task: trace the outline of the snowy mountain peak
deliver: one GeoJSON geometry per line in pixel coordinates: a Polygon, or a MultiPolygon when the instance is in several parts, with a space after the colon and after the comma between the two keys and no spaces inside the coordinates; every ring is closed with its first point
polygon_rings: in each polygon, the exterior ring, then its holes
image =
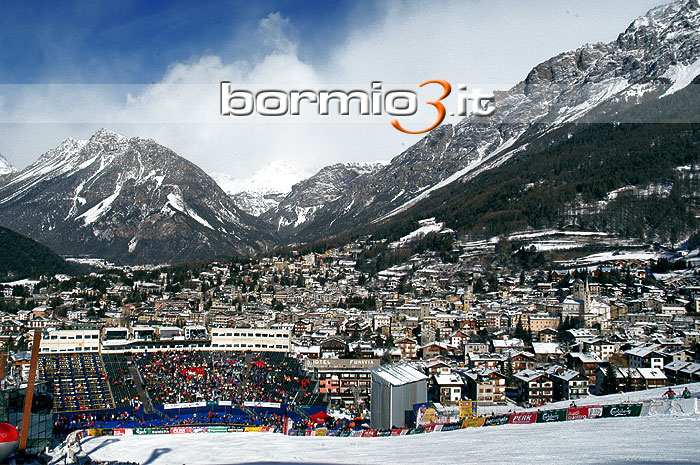
{"type": "Polygon", "coordinates": [[[288,162],[281,160],[276,160],[259,170],[253,173],[250,177],[243,179],[236,179],[224,174],[214,176],[226,193],[232,195],[243,192],[252,192],[264,194],[270,193],[285,194],[289,192],[293,185],[308,177],[288,162]]]}
{"type": "Polygon", "coordinates": [[[12,173],[16,171],[16,167],[15,169],[0,153],[0,176],[1,176],[12,173]]]}
{"type": "Polygon", "coordinates": [[[445,124],[433,130],[386,165],[364,174],[350,173],[338,166],[328,167],[294,188],[277,210],[263,215],[282,235],[301,242],[324,238],[405,211],[440,188],[459,180],[464,181],[497,167],[518,154],[527,142],[571,122],[608,120],[630,107],[652,99],[657,99],[686,87],[700,72],[700,0],[683,0],[656,8],[633,22],[612,42],[586,45],[559,54],[535,66],[522,81],[509,90],[497,93],[497,112],[489,118],[466,117],[454,126],[445,124]],[[342,188],[328,188],[333,182],[342,188]]]}
{"type": "Polygon", "coordinates": [[[99,141],[112,140],[126,140],[127,138],[122,135],[105,128],[101,128],[91,136],[90,141],[95,141],[95,142],[99,141]]]}
{"type": "Polygon", "coordinates": [[[210,257],[221,253],[234,254],[250,253],[265,247],[272,240],[268,228],[241,212],[215,182],[200,169],[167,148],[152,141],[135,137],[130,139],[103,128],[87,140],[68,139],[42,156],[38,161],[12,176],[0,186],[0,223],[47,244],[60,253],[71,255],[89,255],[123,263],[159,263],[210,257]]]}
{"type": "Polygon", "coordinates": [[[237,179],[225,174],[219,174],[213,176],[221,188],[230,195],[237,206],[248,213],[257,216],[270,209],[276,207],[279,203],[291,190],[293,186],[308,177],[288,162],[281,160],[277,160],[257,171],[247,178],[243,179],[237,179]]]}

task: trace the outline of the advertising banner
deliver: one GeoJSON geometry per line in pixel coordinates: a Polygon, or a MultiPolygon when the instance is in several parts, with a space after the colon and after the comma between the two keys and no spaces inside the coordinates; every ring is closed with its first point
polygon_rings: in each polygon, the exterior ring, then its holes
{"type": "Polygon", "coordinates": [[[151,434],[150,428],[134,428],[133,430],[133,434],[136,435],[144,435],[151,434]]]}
{"type": "Polygon", "coordinates": [[[163,427],[160,427],[156,428],[151,428],[151,434],[170,434],[170,428],[163,427]]]}
{"type": "Polygon", "coordinates": [[[127,429],[122,428],[120,429],[114,429],[113,431],[113,435],[116,436],[120,436],[131,435],[133,434],[133,430],[129,428],[127,429]]]}
{"type": "Polygon", "coordinates": [[[435,425],[431,424],[426,426],[425,427],[423,432],[426,433],[431,433],[434,431],[435,425]]]}
{"type": "Polygon", "coordinates": [[[167,410],[187,408],[205,407],[208,405],[207,402],[192,402],[188,403],[179,403],[167,404],[163,404],[163,408],[167,410]]]}
{"type": "Polygon", "coordinates": [[[567,409],[567,420],[576,420],[585,419],[589,418],[589,408],[585,406],[583,407],[572,407],[567,409]]]}
{"type": "Polygon", "coordinates": [[[460,423],[451,423],[453,424],[440,425],[442,426],[441,431],[446,431],[444,432],[450,431],[454,431],[460,429],[461,429],[462,424],[460,423]]]}
{"type": "Polygon", "coordinates": [[[228,427],[224,426],[210,426],[206,428],[209,433],[224,433],[228,432],[228,427]]]}
{"type": "Polygon", "coordinates": [[[511,414],[508,423],[511,424],[526,424],[535,423],[537,420],[537,412],[518,412],[511,414]]]}
{"type": "Polygon", "coordinates": [[[403,430],[404,429],[392,429],[391,434],[391,436],[400,436],[403,430]]]}
{"type": "Polygon", "coordinates": [[[436,419],[436,412],[434,408],[431,408],[429,403],[423,403],[419,404],[414,404],[414,411],[416,419],[416,425],[427,425],[435,423],[436,419]]]}
{"type": "Polygon", "coordinates": [[[191,427],[190,429],[191,433],[206,433],[207,431],[207,427],[203,427],[200,426],[196,427],[191,427]]]}
{"type": "Polygon", "coordinates": [[[377,433],[377,430],[371,429],[370,430],[366,430],[362,432],[362,437],[376,437],[377,433]]]}
{"type": "Polygon", "coordinates": [[[499,426],[508,424],[510,418],[510,414],[501,414],[503,415],[490,416],[485,419],[484,426],[499,426]]]}
{"type": "Polygon", "coordinates": [[[363,435],[363,431],[352,431],[351,434],[352,437],[362,437],[363,435]]]}
{"type": "Polygon", "coordinates": [[[469,418],[474,418],[478,416],[477,409],[477,401],[460,401],[459,404],[460,419],[469,418]]]}
{"type": "Polygon", "coordinates": [[[315,435],[318,436],[327,436],[327,432],[328,432],[327,428],[317,428],[315,431],[315,435]]]}
{"type": "Polygon", "coordinates": [[[377,431],[377,437],[384,437],[392,435],[390,430],[380,430],[382,431],[377,431]]]}
{"type": "Polygon", "coordinates": [[[191,432],[191,428],[187,427],[171,427],[170,430],[170,434],[186,434],[191,432]]]}
{"type": "Polygon", "coordinates": [[[642,404],[620,404],[616,405],[608,405],[603,407],[603,418],[618,417],[633,417],[640,416],[642,407],[642,404]]]}
{"type": "Polygon", "coordinates": [[[555,410],[549,410],[541,411],[537,413],[537,423],[555,422],[566,421],[567,417],[567,409],[559,409],[555,410]]]}
{"type": "Polygon", "coordinates": [[[98,428],[90,428],[92,429],[88,429],[88,432],[89,436],[93,437],[97,437],[102,436],[102,429],[98,428]]]}
{"type": "Polygon", "coordinates": [[[462,428],[480,427],[484,426],[485,421],[485,417],[478,417],[476,418],[468,418],[464,420],[462,424],[462,428]]]}
{"type": "Polygon", "coordinates": [[[603,407],[601,406],[588,406],[588,418],[598,418],[602,417],[603,411],[603,407]]]}
{"type": "Polygon", "coordinates": [[[282,403],[270,402],[243,402],[244,407],[251,407],[256,408],[254,407],[269,408],[281,408],[282,403]]]}

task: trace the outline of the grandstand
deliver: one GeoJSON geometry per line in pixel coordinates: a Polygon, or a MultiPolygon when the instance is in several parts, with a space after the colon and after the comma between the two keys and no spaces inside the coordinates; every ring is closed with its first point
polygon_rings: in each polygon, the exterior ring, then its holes
{"type": "Polygon", "coordinates": [[[264,352],[168,350],[127,354],[69,353],[41,354],[39,360],[39,379],[53,381],[57,431],[65,433],[75,429],[89,427],[146,427],[153,426],[242,425],[282,427],[288,417],[296,424],[308,421],[308,415],[326,406],[323,396],[314,393],[317,382],[310,379],[298,360],[276,352],[264,352]]]}
{"type": "Polygon", "coordinates": [[[139,397],[137,392],[135,380],[131,377],[126,360],[123,354],[103,354],[102,357],[113,399],[116,407],[134,407],[137,403],[139,397]]]}
{"type": "Polygon", "coordinates": [[[99,353],[67,353],[63,354],[40,354],[39,359],[39,379],[43,381],[52,381],[54,386],[54,411],[59,412],[111,409],[115,406],[108,383],[104,365],[99,353]]]}
{"type": "MultiPolygon", "coordinates": [[[[297,400],[298,393],[306,388],[307,392],[313,385],[298,360],[276,352],[202,351],[166,351],[135,354],[133,358],[152,402],[156,405],[188,403],[206,401],[226,401],[241,408],[245,403],[257,403],[292,404],[297,400]]],[[[317,404],[322,404],[322,399],[308,397],[317,404]]]]}

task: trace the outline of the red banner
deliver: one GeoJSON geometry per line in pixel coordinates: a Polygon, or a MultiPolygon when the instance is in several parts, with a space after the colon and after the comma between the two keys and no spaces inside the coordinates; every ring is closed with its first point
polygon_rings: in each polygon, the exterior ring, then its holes
{"type": "Polygon", "coordinates": [[[362,432],[362,437],[376,437],[377,433],[377,430],[366,430],[362,432]]]}
{"type": "Polygon", "coordinates": [[[573,408],[568,408],[567,413],[567,420],[571,420],[588,419],[589,411],[588,407],[571,407],[573,408]]]}
{"type": "Polygon", "coordinates": [[[402,431],[402,429],[392,429],[391,434],[391,436],[400,436],[402,431]]]}
{"type": "Polygon", "coordinates": [[[205,370],[201,367],[192,367],[180,370],[180,374],[185,377],[189,376],[204,375],[205,370]]]}
{"type": "Polygon", "coordinates": [[[191,432],[191,428],[189,427],[171,427],[170,430],[170,434],[186,434],[191,432]]]}
{"type": "Polygon", "coordinates": [[[512,413],[509,419],[508,424],[526,424],[535,423],[537,420],[537,411],[533,412],[522,412],[512,413]]]}

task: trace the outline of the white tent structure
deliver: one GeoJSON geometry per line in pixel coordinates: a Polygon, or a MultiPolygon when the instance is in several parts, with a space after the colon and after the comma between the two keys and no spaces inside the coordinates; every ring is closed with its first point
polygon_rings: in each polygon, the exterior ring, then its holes
{"type": "Polygon", "coordinates": [[[406,425],[415,404],[427,402],[427,383],[428,377],[423,373],[409,364],[404,362],[388,365],[384,365],[372,370],[371,385],[371,428],[378,429],[388,429],[394,426],[401,427],[406,425]]]}

